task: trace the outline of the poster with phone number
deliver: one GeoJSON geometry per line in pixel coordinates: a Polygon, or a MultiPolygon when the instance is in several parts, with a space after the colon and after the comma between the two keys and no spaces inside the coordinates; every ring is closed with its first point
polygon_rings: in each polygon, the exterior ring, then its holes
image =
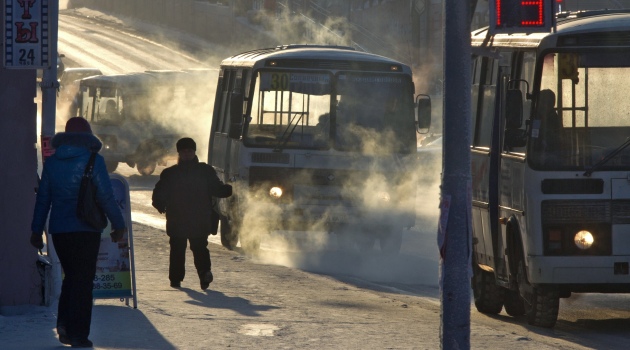
{"type": "Polygon", "coordinates": [[[128,231],[120,242],[112,242],[110,235],[111,230],[111,223],[105,228],[102,234],[100,248],[98,256],[96,273],[93,285],[93,298],[121,298],[135,296],[135,287],[133,263],[132,228],[129,189],[127,182],[122,176],[115,174],[110,174],[114,195],[125,220],[128,231]]]}

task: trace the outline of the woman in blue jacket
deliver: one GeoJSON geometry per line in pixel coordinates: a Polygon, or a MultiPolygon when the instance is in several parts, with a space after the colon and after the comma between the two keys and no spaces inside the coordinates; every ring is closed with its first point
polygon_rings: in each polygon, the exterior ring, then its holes
{"type": "MultiPolygon", "coordinates": [[[[36,200],[31,228],[31,244],[40,250],[43,246],[42,234],[50,210],[50,215],[48,231],[64,272],[64,276],[58,308],[57,330],[60,342],[75,347],[93,347],[92,343],[89,339],[93,298],[92,291],[102,230],[95,228],[77,217],[77,202],[82,177],[92,152],[99,152],[103,144],[92,132],[89,123],[81,117],[73,117],[66,123],[65,132],[56,134],[52,139],[51,143],[56,152],[45,160],[36,200]]],[[[114,242],[121,239],[127,230],[125,221],[115,199],[109,176],[102,156],[97,153],[94,164],[92,181],[97,187],[96,195],[97,201],[111,222],[113,230],[111,236],[114,242]]]]}

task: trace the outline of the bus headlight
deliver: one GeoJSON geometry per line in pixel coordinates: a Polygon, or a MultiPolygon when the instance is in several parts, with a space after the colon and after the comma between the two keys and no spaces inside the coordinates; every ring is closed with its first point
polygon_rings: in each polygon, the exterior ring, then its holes
{"type": "Polygon", "coordinates": [[[377,198],[382,201],[385,202],[390,202],[391,198],[389,193],[385,191],[382,191],[377,193],[377,198]]]}
{"type": "Polygon", "coordinates": [[[279,187],[275,186],[270,189],[269,194],[272,198],[277,199],[281,198],[281,197],[283,193],[282,189],[279,187]]]}
{"type": "Polygon", "coordinates": [[[582,231],[577,232],[575,236],[574,237],[574,242],[576,246],[580,249],[584,250],[588,249],[592,246],[594,242],[594,238],[592,233],[588,231],[584,230],[580,230],[582,231]]]}

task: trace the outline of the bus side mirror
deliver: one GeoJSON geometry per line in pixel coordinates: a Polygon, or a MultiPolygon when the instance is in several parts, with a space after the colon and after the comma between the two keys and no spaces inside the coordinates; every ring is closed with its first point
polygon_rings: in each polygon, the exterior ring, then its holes
{"type": "Polygon", "coordinates": [[[511,89],[507,90],[506,103],[506,129],[520,129],[522,125],[523,121],[523,99],[521,90],[511,89]]]}
{"type": "Polygon", "coordinates": [[[417,131],[422,134],[429,132],[431,121],[431,100],[429,95],[417,95],[416,98],[417,128],[417,131]]]}
{"type": "Polygon", "coordinates": [[[230,100],[230,126],[228,136],[233,139],[239,139],[241,135],[243,128],[243,94],[239,92],[232,92],[230,100]]]}

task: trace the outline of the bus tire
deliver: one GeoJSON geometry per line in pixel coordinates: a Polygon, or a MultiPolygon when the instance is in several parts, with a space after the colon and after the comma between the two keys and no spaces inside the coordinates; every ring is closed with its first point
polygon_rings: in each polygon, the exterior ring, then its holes
{"type": "Polygon", "coordinates": [[[508,290],[505,295],[504,306],[505,312],[509,315],[513,317],[517,317],[525,315],[526,310],[525,309],[524,302],[517,291],[508,290]]]}
{"type": "Polygon", "coordinates": [[[112,173],[116,170],[118,166],[118,162],[116,161],[108,161],[106,160],[105,162],[106,168],[108,172],[108,173],[112,173]]]}
{"type": "Polygon", "coordinates": [[[222,216],[220,218],[220,237],[222,246],[230,250],[234,250],[236,247],[239,240],[238,233],[238,229],[229,218],[222,216]]]}
{"type": "Polygon", "coordinates": [[[525,314],[530,325],[548,328],[554,327],[557,320],[559,309],[559,293],[558,289],[552,286],[533,286],[529,284],[525,271],[525,265],[522,258],[518,268],[518,279],[520,295],[524,302],[524,306],[525,314]]]}
{"type": "Polygon", "coordinates": [[[475,306],[479,312],[486,314],[498,314],[502,310],[505,299],[506,290],[496,284],[494,274],[483,270],[475,265],[472,280],[472,286],[475,306]]]}
{"type": "Polygon", "coordinates": [[[395,255],[399,254],[402,243],[402,237],[403,233],[401,227],[393,227],[385,236],[381,237],[379,241],[381,250],[382,253],[386,255],[395,255]]]}
{"type": "Polygon", "coordinates": [[[258,252],[260,248],[261,239],[259,235],[254,235],[250,233],[250,234],[241,235],[240,239],[241,245],[241,247],[245,252],[250,253],[254,253],[254,254],[258,252]]]}
{"type": "Polygon", "coordinates": [[[139,161],[137,164],[137,169],[140,174],[144,176],[152,175],[156,168],[156,162],[154,161],[148,161],[142,160],[144,161],[139,161]]]}
{"type": "Polygon", "coordinates": [[[364,253],[368,253],[372,251],[376,240],[373,236],[366,232],[357,235],[356,239],[356,243],[360,252],[364,253]]]}

